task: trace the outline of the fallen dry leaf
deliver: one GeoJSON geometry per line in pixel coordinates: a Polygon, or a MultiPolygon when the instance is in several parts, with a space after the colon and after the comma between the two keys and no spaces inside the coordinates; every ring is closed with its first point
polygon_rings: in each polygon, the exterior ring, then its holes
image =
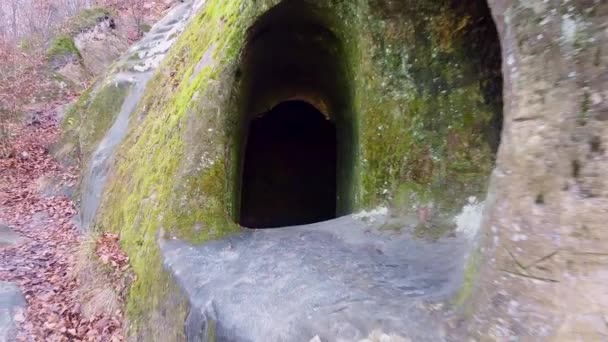
{"type": "MultiPolygon", "coordinates": [[[[59,126],[56,119],[55,104],[49,104],[34,112],[36,125],[11,126],[11,148],[19,153],[0,160],[0,220],[22,235],[28,238],[29,242],[19,245],[0,249],[0,280],[14,282],[22,288],[28,306],[23,314],[17,314],[14,318],[19,324],[18,341],[123,341],[121,316],[96,317],[90,321],[83,318],[81,304],[77,302],[78,280],[74,278],[75,251],[80,242],[81,233],[72,223],[72,218],[76,213],[75,205],[70,199],[62,196],[45,197],[38,192],[37,182],[42,176],[73,183],[79,170],[75,167],[64,168],[49,155],[49,147],[59,138],[59,126]]],[[[106,237],[108,243],[103,243],[103,260],[121,267],[128,267],[128,259],[119,248],[118,236],[111,234],[106,237]]]]}

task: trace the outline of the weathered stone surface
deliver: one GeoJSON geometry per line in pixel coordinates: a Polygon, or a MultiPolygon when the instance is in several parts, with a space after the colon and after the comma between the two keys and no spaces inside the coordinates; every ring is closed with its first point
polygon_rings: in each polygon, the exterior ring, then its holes
{"type": "Polygon", "coordinates": [[[38,179],[36,183],[39,192],[44,196],[50,197],[53,196],[60,196],[73,197],[75,190],[75,184],[68,184],[58,176],[43,176],[38,179]]]}
{"type": "Polygon", "coordinates": [[[608,264],[606,219],[608,215],[608,156],[605,151],[608,124],[601,117],[608,105],[608,4],[604,1],[513,1],[489,0],[502,39],[505,112],[503,137],[490,191],[492,202],[488,208],[484,247],[484,266],[479,280],[474,314],[470,319],[472,333],[480,339],[507,340],[525,336],[533,340],[580,341],[606,341],[606,318],[608,314],[608,264]]]}
{"type": "Polygon", "coordinates": [[[379,341],[438,341],[445,338],[443,322],[446,316],[431,309],[441,307],[440,301],[452,298],[460,286],[465,253],[468,249],[468,241],[461,236],[430,242],[413,238],[411,225],[405,225],[399,229],[387,229],[383,227],[388,217],[376,214],[360,218],[352,216],[305,226],[249,231],[236,236],[195,247],[178,241],[165,241],[162,247],[165,263],[189,296],[192,305],[186,328],[188,341],[309,341],[317,336],[320,341],[376,341],[378,336],[387,335],[379,341]]]}
{"type": "Polygon", "coordinates": [[[127,49],[129,45],[126,37],[125,30],[109,24],[111,19],[114,24],[113,18],[101,22],[90,29],[75,36],[74,43],[78,50],[83,64],[87,72],[93,75],[100,75],[106,70],[108,66],[124,53],[127,49]]]}
{"type": "Polygon", "coordinates": [[[70,61],[66,63],[57,69],[57,73],[58,73],[62,76],[76,85],[84,84],[89,80],[90,76],[88,72],[84,69],[80,61],[76,60],[77,61],[70,61]]]}
{"type": "Polygon", "coordinates": [[[0,247],[4,247],[9,246],[16,245],[27,242],[29,240],[12,230],[9,226],[4,224],[0,222],[0,247]]]}
{"type": "Polygon", "coordinates": [[[26,303],[19,287],[13,283],[5,282],[0,282],[0,342],[11,342],[16,340],[16,324],[24,321],[24,311],[26,303]]]}

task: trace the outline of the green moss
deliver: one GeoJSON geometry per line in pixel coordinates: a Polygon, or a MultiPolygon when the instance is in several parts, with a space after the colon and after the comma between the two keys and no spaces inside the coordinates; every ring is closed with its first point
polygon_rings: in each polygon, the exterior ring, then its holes
{"type": "Polygon", "coordinates": [[[79,135],[80,133],[79,128],[82,120],[81,113],[86,107],[86,105],[90,99],[93,87],[90,87],[82,93],[76,102],[68,107],[62,122],[62,131],[61,140],[53,146],[52,151],[54,157],[66,165],[75,165],[80,160],[79,135]]]}
{"type": "Polygon", "coordinates": [[[89,160],[90,156],[114,121],[121,108],[129,90],[127,84],[109,84],[97,83],[86,90],[79,98],[77,102],[68,108],[62,123],[63,134],[61,140],[53,148],[55,157],[71,165],[76,161],[85,162],[89,160]]]}
{"type": "Polygon", "coordinates": [[[88,89],[83,92],[75,103],[69,107],[64,117],[62,124],[62,129],[65,137],[66,133],[74,132],[75,128],[80,125],[81,119],[81,111],[85,109],[87,105],[91,98],[93,87],[89,87],[88,89]]]}
{"type": "MultiPolygon", "coordinates": [[[[485,131],[494,129],[492,119],[501,112],[486,98],[482,84],[485,76],[475,69],[479,57],[472,57],[469,50],[472,19],[450,8],[447,2],[414,2],[408,7],[395,12],[384,22],[374,20],[362,23],[362,27],[371,33],[370,40],[364,39],[358,44],[365,44],[358,50],[370,55],[359,60],[362,65],[354,66],[358,74],[355,104],[361,118],[360,126],[362,158],[361,165],[361,205],[368,207],[403,199],[402,187],[414,190],[413,200],[433,201],[440,209],[455,210],[467,196],[483,194],[493,162],[494,154],[485,136],[485,131]]],[[[382,8],[371,9],[380,12],[382,8]]]]}
{"type": "Polygon", "coordinates": [[[393,198],[391,203],[391,207],[394,212],[398,212],[407,211],[413,208],[419,204],[424,204],[432,202],[433,197],[429,188],[413,181],[406,181],[401,183],[393,193],[393,198]]]}
{"type": "Polygon", "coordinates": [[[474,249],[469,256],[466,263],[464,273],[463,283],[460,289],[453,299],[452,304],[457,307],[461,307],[466,304],[467,300],[471,298],[477,282],[477,279],[482,262],[482,255],[480,249],[474,249]]]}
{"type": "Polygon", "coordinates": [[[139,336],[141,340],[152,341],[176,341],[185,340],[183,329],[183,323],[186,319],[188,311],[187,299],[182,295],[181,291],[168,272],[162,268],[162,262],[158,250],[153,241],[145,241],[140,237],[131,239],[127,236],[121,236],[125,250],[136,258],[131,258],[131,264],[136,270],[147,269],[145,274],[138,274],[137,279],[130,288],[126,311],[129,321],[129,334],[133,336],[139,336]],[[152,326],[154,329],[147,329],[146,326],[152,326]],[[133,298],[143,299],[135,302],[133,298]],[[146,310],[146,314],[142,314],[142,310],[146,310]],[[141,258],[143,253],[146,258],[141,258]],[[144,248],[151,248],[143,251],[144,248]],[[145,279],[140,279],[141,275],[145,279]]]}
{"type": "Polygon", "coordinates": [[[207,336],[207,341],[210,342],[214,342],[216,341],[215,330],[215,322],[213,321],[209,321],[208,331],[207,336]]]}
{"type": "Polygon", "coordinates": [[[80,53],[76,46],[72,37],[67,35],[59,35],[53,39],[49,48],[47,51],[47,58],[53,58],[63,56],[67,56],[72,55],[80,58],[80,53]]]}
{"type": "Polygon", "coordinates": [[[151,28],[150,24],[144,23],[142,23],[139,28],[141,32],[146,33],[150,31],[151,29],[151,28]]]}
{"type": "Polygon", "coordinates": [[[121,108],[125,98],[129,90],[127,84],[108,84],[101,87],[86,105],[80,112],[81,117],[80,132],[80,138],[79,140],[81,155],[86,161],[112,124],[121,108]]]}
{"type": "Polygon", "coordinates": [[[418,224],[414,229],[414,235],[416,238],[423,239],[430,241],[436,241],[445,236],[449,233],[453,231],[455,225],[450,222],[437,222],[433,221],[425,224],[418,224]]]}
{"type": "Polygon", "coordinates": [[[167,279],[163,272],[156,240],[162,229],[166,235],[178,236],[196,242],[201,242],[233,232],[238,228],[231,220],[224,202],[227,179],[223,153],[227,138],[221,134],[224,120],[210,114],[217,113],[217,108],[228,108],[225,98],[215,96],[219,86],[231,89],[227,79],[215,87],[216,75],[226,73],[237,61],[239,55],[225,56],[223,66],[211,65],[194,74],[195,66],[212,45],[227,46],[226,39],[243,40],[246,24],[237,22],[226,24],[224,18],[238,15],[240,8],[235,2],[209,1],[205,8],[182,34],[157,74],[151,81],[137,113],[133,115],[130,133],[123,144],[101,208],[98,225],[120,232],[122,244],[129,255],[137,278],[128,299],[128,314],[132,322],[130,334],[141,337],[148,330],[155,330],[152,317],[173,290],[163,285],[167,279]]]}

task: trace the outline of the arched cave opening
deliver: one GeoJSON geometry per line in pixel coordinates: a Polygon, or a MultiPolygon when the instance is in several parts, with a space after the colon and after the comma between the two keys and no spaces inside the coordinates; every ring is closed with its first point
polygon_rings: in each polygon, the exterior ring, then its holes
{"type": "Polygon", "coordinates": [[[285,1],[274,7],[261,17],[250,30],[237,77],[241,78],[241,111],[238,147],[237,197],[235,203],[238,223],[248,228],[270,228],[319,222],[349,213],[352,211],[354,166],[357,150],[355,127],[351,105],[347,65],[341,42],[328,27],[318,9],[303,1],[285,1]]]}
{"type": "Polygon", "coordinates": [[[288,101],[279,104],[266,114],[251,121],[243,169],[241,224],[248,227],[275,227],[309,223],[327,220],[336,217],[336,129],[334,124],[310,104],[302,101],[288,101]]]}

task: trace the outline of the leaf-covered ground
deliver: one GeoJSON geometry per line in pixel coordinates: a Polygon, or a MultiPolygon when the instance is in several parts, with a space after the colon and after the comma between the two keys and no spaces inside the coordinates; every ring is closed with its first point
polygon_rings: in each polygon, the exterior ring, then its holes
{"type": "MultiPolygon", "coordinates": [[[[8,41],[0,41],[0,225],[4,225],[26,238],[17,245],[4,247],[0,244],[0,281],[13,282],[21,288],[27,303],[27,309],[13,317],[18,325],[18,341],[123,341],[123,300],[133,279],[128,257],[120,248],[119,237],[110,233],[84,234],[74,225],[78,207],[65,194],[77,184],[80,170],[75,167],[67,168],[54,159],[48,151],[61,135],[58,114],[59,109],[76,98],[72,88],[53,78],[41,51],[26,52],[8,41]]],[[[98,5],[110,7],[123,19],[131,42],[138,40],[145,27],[155,23],[177,0],[123,0],[119,1],[96,1],[98,5]]]]}
{"type": "MultiPolygon", "coordinates": [[[[84,315],[80,289],[81,285],[77,270],[79,249],[85,238],[73,223],[76,210],[74,203],[64,195],[46,196],[41,193],[40,179],[51,179],[61,184],[53,184],[69,187],[76,182],[77,168],[64,169],[49,153],[49,146],[59,138],[59,127],[56,116],[56,104],[48,104],[34,110],[26,122],[10,125],[11,136],[9,146],[12,152],[8,158],[0,159],[0,221],[30,240],[26,243],[16,246],[0,248],[0,280],[14,282],[21,287],[27,302],[27,309],[24,314],[17,314],[14,318],[19,324],[18,341],[124,341],[122,330],[123,312],[119,309],[109,314],[96,314],[91,317],[84,315]]],[[[128,259],[120,249],[117,237],[103,233],[96,242],[95,253],[101,265],[107,264],[109,274],[125,271],[128,267],[128,259]]],[[[122,277],[113,275],[112,280],[122,277]]],[[[122,286],[111,282],[111,286],[122,286]]]]}

